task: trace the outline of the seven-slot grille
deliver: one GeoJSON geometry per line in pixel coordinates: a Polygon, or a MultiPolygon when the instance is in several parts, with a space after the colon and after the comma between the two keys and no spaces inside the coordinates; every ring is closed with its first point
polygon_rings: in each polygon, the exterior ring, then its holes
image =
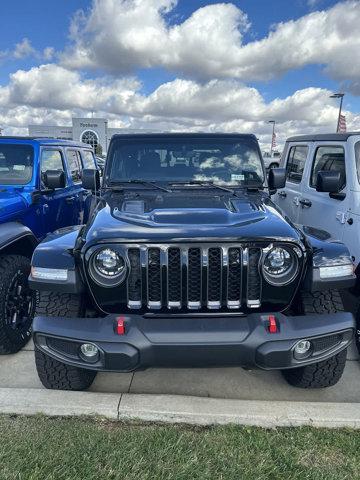
{"type": "Polygon", "coordinates": [[[261,306],[261,277],[259,269],[259,265],[261,258],[261,249],[253,247],[245,248],[241,245],[227,246],[199,246],[195,245],[187,246],[159,246],[145,246],[129,247],[127,251],[130,267],[127,284],[128,307],[132,309],[146,308],[151,310],[164,308],[175,309],[198,310],[204,308],[214,310],[223,308],[232,309],[238,309],[244,306],[255,308],[261,306]]]}

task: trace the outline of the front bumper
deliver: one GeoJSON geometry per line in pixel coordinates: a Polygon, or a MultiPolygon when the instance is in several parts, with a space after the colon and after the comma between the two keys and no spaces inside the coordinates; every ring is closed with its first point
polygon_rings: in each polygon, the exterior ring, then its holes
{"type": "Polygon", "coordinates": [[[122,315],[126,332],[122,335],[116,334],[117,317],[113,315],[97,318],[36,317],[33,324],[35,346],[52,357],[65,363],[98,371],[130,371],[152,367],[187,367],[234,366],[257,367],[263,369],[281,369],[292,368],[324,360],[344,349],[351,343],[355,328],[353,316],[349,313],[342,312],[336,314],[299,316],[295,317],[276,314],[277,333],[269,333],[269,314],[231,315],[147,315],[122,315]],[[81,343],[91,343],[96,345],[100,352],[98,357],[94,363],[88,363],[79,353],[81,343]],[[296,359],[294,353],[294,346],[300,339],[309,339],[312,343],[312,352],[308,358],[296,359]]]}

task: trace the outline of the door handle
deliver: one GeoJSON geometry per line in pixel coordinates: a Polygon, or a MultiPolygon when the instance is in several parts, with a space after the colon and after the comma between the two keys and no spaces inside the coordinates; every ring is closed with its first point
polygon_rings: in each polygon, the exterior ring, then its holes
{"type": "Polygon", "coordinates": [[[279,197],[285,198],[287,197],[287,193],[284,191],[282,191],[278,193],[279,197]]]}
{"type": "Polygon", "coordinates": [[[302,208],[310,208],[312,206],[312,202],[310,200],[306,199],[303,199],[299,200],[300,205],[301,203],[302,208]]]}
{"type": "Polygon", "coordinates": [[[71,197],[67,197],[65,201],[66,201],[67,204],[73,204],[76,198],[75,196],[69,196],[71,197]]]}

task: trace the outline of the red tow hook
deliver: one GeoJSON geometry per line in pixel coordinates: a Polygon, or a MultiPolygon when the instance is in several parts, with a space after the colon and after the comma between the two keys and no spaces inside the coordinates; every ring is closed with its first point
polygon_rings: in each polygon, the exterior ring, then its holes
{"type": "Polygon", "coordinates": [[[268,331],[271,335],[272,334],[278,333],[279,330],[277,325],[276,318],[274,315],[269,315],[268,318],[268,331]]]}
{"type": "Polygon", "coordinates": [[[116,319],[115,326],[115,330],[118,335],[124,335],[125,333],[125,318],[123,317],[117,317],[116,319]]]}

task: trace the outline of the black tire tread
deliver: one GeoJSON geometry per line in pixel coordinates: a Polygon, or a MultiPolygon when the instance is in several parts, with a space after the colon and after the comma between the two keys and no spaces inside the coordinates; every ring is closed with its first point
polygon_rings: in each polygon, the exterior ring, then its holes
{"type": "Polygon", "coordinates": [[[335,290],[325,290],[327,291],[307,292],[301,292],[300,298],[301,304],[301,309],[303,314],[313,314],[336,313],[340,311],[344,311],[344,307],[339,291],[335,290]]]}
{"type": "Polygon", "coordinates": [[[310,365],[298,368],[281,371],[284,377],[290,385],[301,388],[323,388],[335,385],[340,379],[345,368],[347,351],[345,349],[334,356],[326,360],[310,365]]]}
{"type": "Polygon", "coordinates": [[[35,361],[38,375],[43,385],[48,389],[81,391],[90,387],[96,375],[95,371],[83,369],[62,363],[45,354],[36,348],[35,351],[35,361]]]}
{"type": "MultiPolygon", "coordinates": [[[[0,255],[0,276],[1,280],[0,285],[0,302],[1,308],[5,308],[6,299],[8,286],[7,282],[13,275],[16,269],[22,268],[30,270],[30,260],[26,257],[19,255],[0,255]]],[[[9,336],[7,329],[5,327],[5,319],[2,312],[0,315],[0,355],[11,354],[17,352],[24,347],[31,337],[29,336],[22,337],[20,334],[15,339],[15,335],[9,336]]]]}
{"type": "MultiPolygon", "coordinates": [[[[35,348],[35,361],[38,374],[40,380],[44,386],[49,389],[64,390],[73,390],[78,391],[85,390],[90,387],[95,377],[97,372],[92,370],[84,369],[63,363],[51,357],[37,348],[35,348]]],[[[74,294],[44,291],[40,293],[36,313],[38,315],[58,317],[80,317],[84,315],[84,301],[81,296],[74,294]]]]}
{"type": "MultiPolygon", "coordinates": [[[[284,370],[282,372],[283,376],[290,385],[301,388],[323,388],[333,386],[340,380],[346,364],[347,348],[328,359],[307,366],[284,370]]],[[[344,311],[343,303],[339,291],[335,290],[325,290],[327,291],[307,292],[301,292],[298,298],[298,303],[296,310],[303,314],[323,314],[336,313],[340,311],[344,311]]]]}
{"type": "Polygon", "coordinates": [[[43,315],[47,316],[78,317],[83,315],[84,311],[82,298],[75,294],[44,291],[39,293],[39,297],[36,310],[36,315],[39,316],[43,315]]]}

